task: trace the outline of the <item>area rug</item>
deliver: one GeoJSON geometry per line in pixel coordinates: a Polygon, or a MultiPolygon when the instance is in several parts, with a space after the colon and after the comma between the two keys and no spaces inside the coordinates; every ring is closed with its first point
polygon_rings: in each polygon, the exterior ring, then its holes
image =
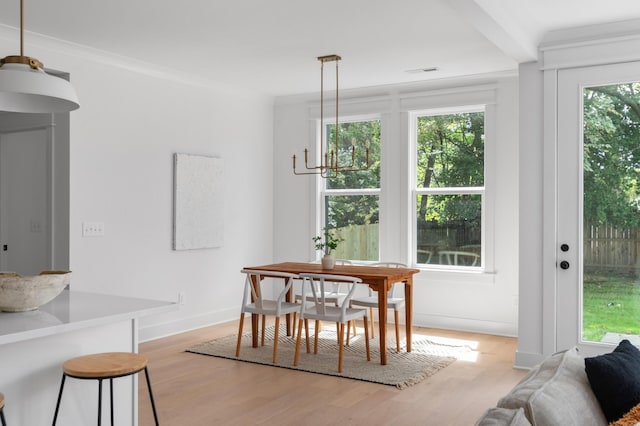
{"type": "Polygon", "coordinates": [[[295,350],[295,339],[287,336],[284,327],[281,327],[278,348],[278,363],[272,364],[274,327],[267,327],[265,335],[265,345],[255,348],[251,347],[251,333],[243,333],[240,357],[235,357],[237,335],[232,335],[199,344],[187,349],[187,352],[296,370],[365,381],[387,385],[402,389],[416,384],[451,364],[460,356],[469,353],[472,349],[468,346],[438,342],[430,336],[413,334],[411,353],[406,352],[406,345],[402,344],[400,353],[396,352],[395,340],[387,338],[387,365],[381,365],[378,338],[370,340],[371,361],[367,362],[363,330],[358,328],[358,335],[351,337],[349,346],[345,347],[342,373],[338,372],[338,351],[335,327],[325,326],[319,334],[318,354],[313,354],[313,329],[310,329],[310,345],[311,353],[306,353],[304,334],[302,339],[298,366],[293,366],[295,350]]]}

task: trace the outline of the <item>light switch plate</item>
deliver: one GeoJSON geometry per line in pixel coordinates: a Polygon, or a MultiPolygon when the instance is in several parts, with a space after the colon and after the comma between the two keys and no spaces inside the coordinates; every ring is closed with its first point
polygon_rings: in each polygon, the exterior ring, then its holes
{"type": "Polygon", "coordinates": [[[82,222],[82,237],[101,237],[105,235],[104,228],[104,222],[82,222]]]}

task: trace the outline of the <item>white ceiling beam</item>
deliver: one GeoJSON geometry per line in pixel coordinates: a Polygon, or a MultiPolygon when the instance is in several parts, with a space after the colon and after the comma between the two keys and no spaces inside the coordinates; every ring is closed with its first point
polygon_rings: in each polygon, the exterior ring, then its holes
{"type": "Polygon", "coordinates": [[[514,17],[509,16],[503,12],[499,14],[494,10],[492,11],[485,8],[478,4],[476,0],[449,0],[449,4],[478,31],[483,35],[504,53],[519,63],[528,62],[537,60],[538,55],[537,42],[536,37],[526,33],[519,24],[514,17]]]}

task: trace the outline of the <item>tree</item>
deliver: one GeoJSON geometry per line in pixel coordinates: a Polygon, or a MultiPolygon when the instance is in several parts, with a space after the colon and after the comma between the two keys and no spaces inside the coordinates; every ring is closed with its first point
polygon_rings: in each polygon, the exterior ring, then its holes
{"type": "MultiPolygon", "coordinates": [[[[417,172],[418,186],[424,188],[480,187],[484,185],[484,113],[478,112],[418,117],[417,163],[417,172]]],[[[454,223],[479,225],[481,214],[481,200],[479,196],[467,195],[428,195],[424,194],[419,197],[417,216],[418,229],[427,229],[439,226],[449,226],[454,223]]]]}
{"type": "MultiPolygon", "coordinates": [[[[339,124],[338,142],[338,157],[341,165],[352,165],[352,146],[355,141],[356,155],[353,168],[364,168],[366,164],[365,146],[368,142],[369,150],[369,169],[365,170],[341,173],[327,179],[327,189],[363,189],[380,187],[380,121],[376,120],[349,122],[339,124]]],[[[378,208],[378,197],[371,195],[334,195],[329,198],[327,205],[326,225],[332,228],[342,228],[351,225],[379,223],[378,208]]],[[[327,138],[329,151],[335,147],[335,125],[327,125],[327,138]]]]}
{"type": "Polygon", "coordinates": [[[584,168],[584,215],[586,220],[596,224],[607,223],[617,227],[640,227],[640,191],[638,177],[640,170],[640,83],[628,83],[616,85],[585,88],[583,96],[584,130],[583,128],[584,168]]]}

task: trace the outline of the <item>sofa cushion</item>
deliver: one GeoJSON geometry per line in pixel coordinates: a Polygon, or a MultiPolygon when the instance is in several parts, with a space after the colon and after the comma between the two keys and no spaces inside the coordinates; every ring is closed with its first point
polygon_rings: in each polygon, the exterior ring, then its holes
{"type": "Polygon", "coordinates": [[[622,340],[613,352],[585,359],[586,375],[607,419],[612,422],[620,418],[640,402],[640,351],[627,340],[622,340]]]}
{"type": "Polygon", "coordinates": [[[533,370],[507,395],[498,402],[498,407],[515,409],[523,408],[527,418],[532,425],[607,425],[607,421],[604,416],[589,384],[585,371],[584,359],[574,348],[550,357],[533,370]]]}
{"type": "Polygon", "coordinates": [[[522,408],[516,409],[511,409],[494,407],[489,409],[485,413],[475,424],[475,426],[531,426],[531,423],[528,421],[522,408]]]}

